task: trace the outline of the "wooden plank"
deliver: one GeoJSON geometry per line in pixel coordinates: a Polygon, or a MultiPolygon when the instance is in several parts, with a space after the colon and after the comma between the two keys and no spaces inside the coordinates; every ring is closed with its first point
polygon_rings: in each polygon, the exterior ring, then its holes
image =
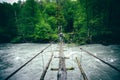
{"type": "MultiPolygon", "coordinates": [[[[65,59],[71,59],[68,57],[61,57],[65,59]]],[[[60,57],[56,57],[56,56],[53,58],[62,58],[60,57]]]]}
{"type": "Polygon", "coordinates": [[[84,80],[88,80],[88,79],[80,63],[80,62],[76,56],[76,59],[79,69],[80,70],[84,80]]]}
{"type": "MultiPolygon", "coordinates": [[[[66,70],[74,70],[74,67],[68,67],[70,68],[66,68],[66,70]]],[[[51,68],[52,71],[56,71],[60,69],[58,68],[51,68]]]]}
{"type": "Polygon", "coordinates": [[[60,56],[59,61],[59,68],[57,76],[57,80],[67,80],[67,73],[66,68],[64,55],[63,50],[63,46],[62,48],[63,43],[61,41],[60,45],[59,56],[60,56]]]}
{"type": "Polygon", "coordinates": [[[52,54],[49,60],[49,61],[46,66],[45,69],[44,69],[42,74],[40,80],[44,80],[44,78],[46,74],[50,64],[52,60],[53,54],[52,54]]]}

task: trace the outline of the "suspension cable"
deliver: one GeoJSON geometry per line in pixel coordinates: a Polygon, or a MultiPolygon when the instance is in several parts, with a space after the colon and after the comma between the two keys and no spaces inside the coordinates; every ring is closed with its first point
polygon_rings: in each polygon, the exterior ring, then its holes
{"type": "Polygon", "coordinates": [[[24,67],[30,62],[38,56],[39,54],[44,52],[44,50],[45,50],[53,44],[49,44],[48,46],[44,48],[41,52],[38,53],[33,57],[20,67],[8,76],[5,80],[8,80],[10,78],[20,70],[24,67]]]}
{"type": "Polygon", "coordinates": [[[120,69],[119,69],[112,65],[101,59],[89,52],[81,48],[80,47],[81,50],[87,53],[95,58],[99,60],[105,64],[106,64],[117,71],[120,72],[120,69]]]}

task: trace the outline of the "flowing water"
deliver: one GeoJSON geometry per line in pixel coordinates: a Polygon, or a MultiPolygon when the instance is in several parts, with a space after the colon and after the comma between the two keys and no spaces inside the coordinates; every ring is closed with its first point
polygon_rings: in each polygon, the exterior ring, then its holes
{"type": "MultiPolygon", "coordinates": [[[[75,58],[78,57],[85,72],[88,78],[88,80],[120,80],[120,73],[112,68],[96,59],[88,54],[84,52],[79,49],[80,47],[92,53],[98,57],[113,65],[119,69],[120,69],[120,45],[112,45],[106,46],[99,44],[94,44],[79,46],[71,45],[65,44],[65,50],[64,52],[65,56],[69,57],[71,59],[66,59],[66,66],[67,68],[74,67],[74,70],[71,70],[67,71],[67,80],[83,80],[82,77],[82,76],[77,65],[76,60],[75,58]]],[[[23,43],[21,44],[0,44],[0,80],[3,80],[9,75],[17,69],[22,65],[29,60],[35,55],[47,46],[49,45],[47,44],[28,43],[23,43]]],[[[32,61],[23,68],[8,80],[40,80],[40,77],[46,64],[47,64],[52,52],[54,52],[54,57],[58,57],[58,44],[54,44],[46,50],[32,61]]],[[[58,68],[59,59],[57,58],[53,58],[49,68],[45,77],[45,80],[57,80],[57,71],[52,71],[49,69],[54,68],[58,68]]]]}

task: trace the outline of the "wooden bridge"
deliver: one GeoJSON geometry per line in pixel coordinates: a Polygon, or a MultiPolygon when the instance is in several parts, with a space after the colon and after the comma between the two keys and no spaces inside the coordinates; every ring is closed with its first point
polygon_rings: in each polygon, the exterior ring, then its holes
{"type": "MultiPolygon", "coordinates": [[[[58,46],[59,56],[58,57],[54,57],[54,58],[58,58],[59,60],[59,64],[58,62],[59,65],[57,69],[51,68],[52,71],[57,70],[58,72],[56,78],[57,76],[57,80],[67,80],[67,70],[74,70],[73,66],[72,68],[66,68],[66,64],[65,60],[68,59],[70,59],[66,57],[64,53],[64,46],[63,48],[64,44],[63,35],[62,30],[59,35],[59,48],[58,46]]],[[[53,44],[51,43],[41,51],[34,56],[24,64],[16,70],[5,79],[6,80],[8,80],[19,71],[34,59],[39,55],[41,54],[53,44]]],[[[85,52],[91,56],[99,60],[105,64],[109,66],[119,72],[120,72],[120,70],[114,66],[108,63],[101,59],[89,52],[81,48],[79,49],[85,52]]],[[[44,69],[40,78],[40,80],[45,80],[45,78],[47,71],[49,68],[51,62],[53,58],[53,53],[51,53],[51,56],[45,68],[44,69]]],[[[83,68],[82,67],[82,66],[78,58],[76,56],[76,61],[78,65],[78,67],[82,76],[83,79],[81,80],[88,80],[87,76],[83,68]]]]}

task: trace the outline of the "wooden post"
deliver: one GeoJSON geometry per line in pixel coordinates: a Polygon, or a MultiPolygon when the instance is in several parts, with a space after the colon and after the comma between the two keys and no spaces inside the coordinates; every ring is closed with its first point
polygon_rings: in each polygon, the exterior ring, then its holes
{"type": "Polygon", "coordinates": [[[52,54],[50,59],[49,60],[49,61],[44,70],[41,76],[40,80],[44,80],[44,78],[48,69],[50,64],[52,60],[53,54],[52,54]]]}
{"type": "Polygon", "coordinates": [[[76,59],[79,69],[80,70],[84,80],[88,80],[86,75],[81,65],[79,60],[78,60],[76,56],[76,59]]]}

